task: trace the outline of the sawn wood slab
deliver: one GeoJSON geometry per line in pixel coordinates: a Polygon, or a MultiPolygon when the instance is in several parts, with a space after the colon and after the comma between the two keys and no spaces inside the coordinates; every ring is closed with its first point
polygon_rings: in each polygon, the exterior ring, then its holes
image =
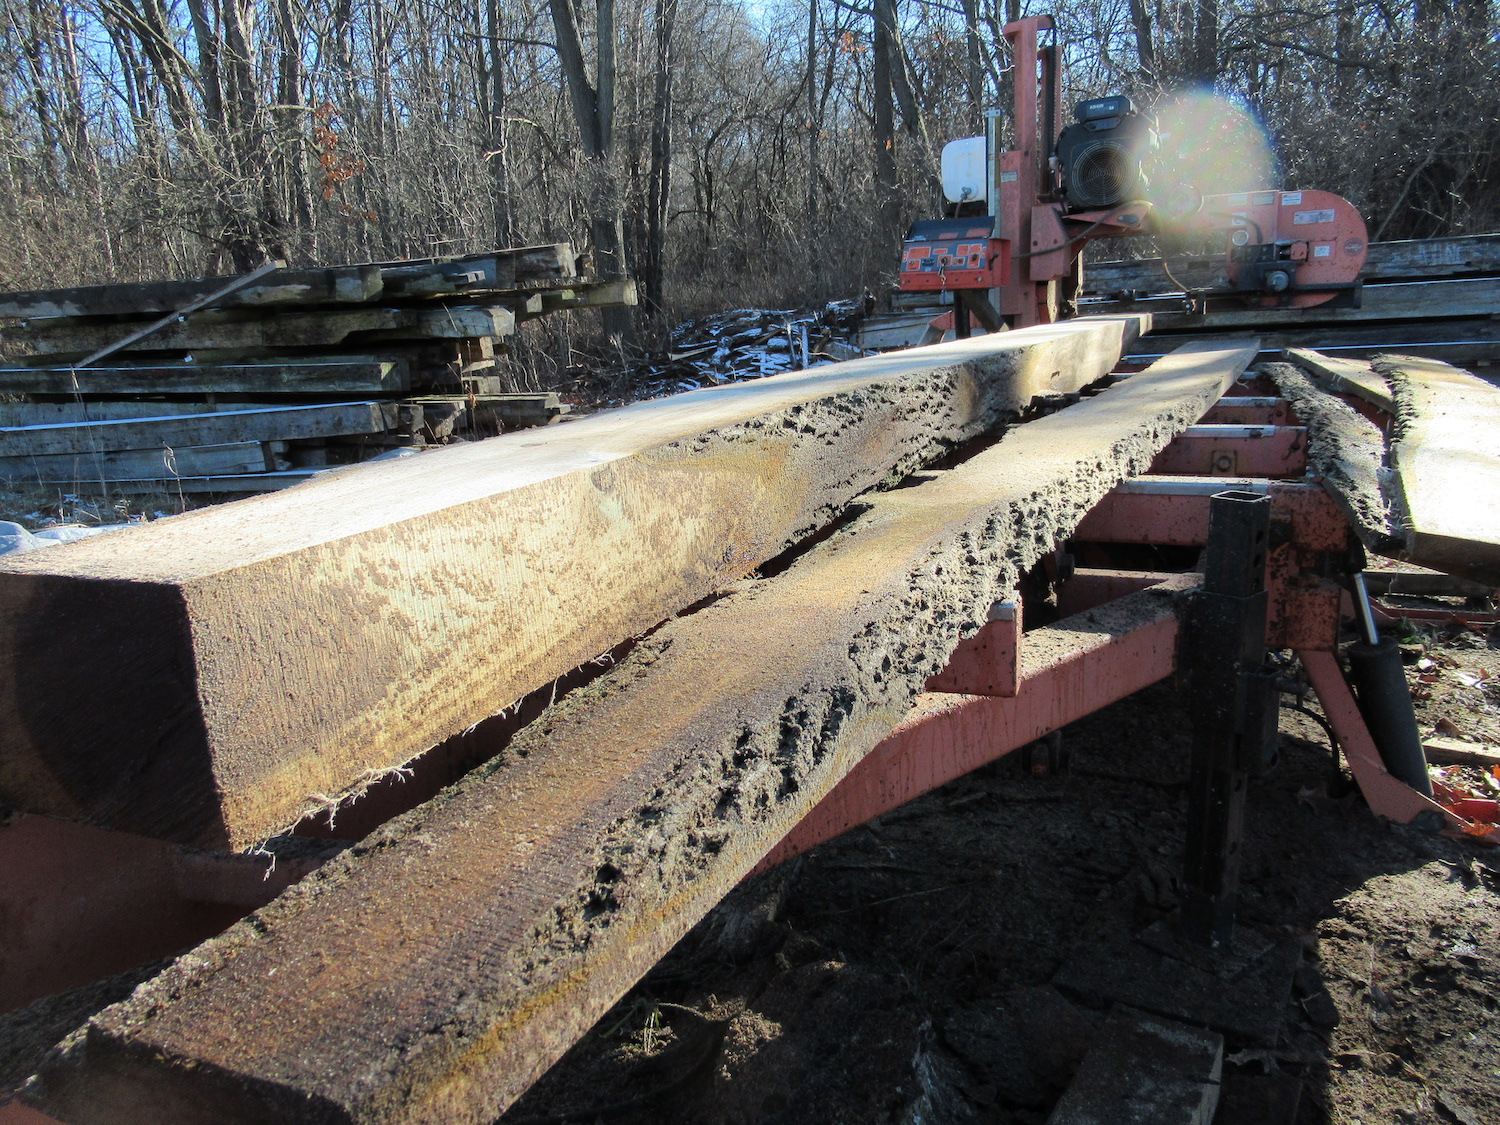
{"type": "Polygon", "coordinates": [[[1390,460],[1404,510],[1406,558],[1421,565],[1491,584],[1500,584],[1500,388],[1439,361],[1402,356],[1383,356],[1374,361],[1375,370],[1391,384],[1398,410],[1397,425],[1390,442],[1390,460]]]}
{"type": "Polygon", "coordinates": [[[186,957],[75,1035],[30,1093],[49,1112],[77,1125],[247,1125],[251,1122],[475,1125],[493,1120],[904,716],[917,693],[1023,572],[1057,544],[1117,481],[1139,470],[1216,399],[1255,354],[1256,343],[1184,351],[1091,399],[1010,431],[995,445],[923,484],[875,495],[867,511],[772,579],[746,582],[698,613],[668,623],[604,677],[562,701],[519,735],[502,757],[381,830],[258,913],[186,957]]]}
{"type": "Polygon", "coordinates": [[[1145,325],[1134,316],[1075,321],[821,367],[652,401],[557,427],[517,433],[353,471],[278,494],[186,515],[0,564],[0,803],[188,842],[242,847],[504,708],[521,696],[724,587],[834,518],[853,499],[992,429],[1039,396],[1077,389],[1105,375],[1145,325]]]}

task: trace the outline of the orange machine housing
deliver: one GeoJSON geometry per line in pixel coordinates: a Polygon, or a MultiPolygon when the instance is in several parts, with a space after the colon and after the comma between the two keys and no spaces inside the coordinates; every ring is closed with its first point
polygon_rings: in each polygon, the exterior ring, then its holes
{"type": "Polygon", "coordinates": [[[993,237],[994,219],[988,216],[920,221],[913,224],[903,245],[899,285],[902,291],[986,290],[1007,285],[1010,279],[1009,240],[993,237]]]}

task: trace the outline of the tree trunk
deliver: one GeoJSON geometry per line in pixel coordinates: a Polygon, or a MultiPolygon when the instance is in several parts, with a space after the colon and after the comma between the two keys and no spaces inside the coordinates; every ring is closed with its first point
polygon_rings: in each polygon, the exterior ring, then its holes
{"type": "Polygon", "coordinates": [[[878,236],[882,242],[894,239],[899,223],[899,199],[894,145],[895,133],[891,65],[894,54],[892,35],[895,24],[895,0],[873,0],[874,14],[873,75],[873,123],[875,190],[879,223],[878,236]]]}
{"type": "Polygon", "coordinates": [[[1156,66],[1152,38],[1151,19],[1144,0],[1128,0],[1137,48],[1138,60],[1144,78],[1148,83],[1156,81],[1156,66]]]}
{"type": "MultiPolygon", "coordinates": [[[[615,56],[613,0],[597,0],[599,75],[599,89],[589,82],[576,12],[571,0],[548,0],[556,34],[558,55],[563,69],[585,157],[591,216],[590,228],[598,275],[607,280],[627,277],[622,207],[612,161],[615,56]]],[[[633,324],[628,308],[607,308],[600,310],[605,333],[627,345],[633,344],[633,324]]]]}
{"type": "Polygon", "coordinates": [[[1198,0],[1196,11],[1195,50],[1195,76],[1202,83],[1212,86],[1218,75],[1219,0],[1198,0]]]}
{"type": "Polygon", "coordinates": [[[965,72],[968,98],[969,128],[978,132],[984,129],[984,111],[985,107],[984,86],[985,79],[979,21],[978,0],[962,0],[965,29],[965,72]]]}
{"type": "Polygon", "coordinates": [[[653,316],[659,316],[664,311],[664,267],[666,232],[671,181],[671,155],[673,100],[673,39],[678,0],[657,0],[654,25],[656,51],[655,70],[655,95],[653,109],[648,197],[646,260],[643,264],[642,278],[647,306],[653,316]]]}

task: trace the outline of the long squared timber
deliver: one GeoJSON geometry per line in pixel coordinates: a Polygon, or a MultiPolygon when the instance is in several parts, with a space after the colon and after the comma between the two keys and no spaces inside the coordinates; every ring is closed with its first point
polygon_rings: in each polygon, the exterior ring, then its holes
{"type": "Polygon", "coordinates": [[[382,432],[396,426],[396,405],[373,402],[361,402],[225,409],[197,413],[122,418],[98,417],[109,412],[108,404],[96,404],[95,417],[85,422],[44,423],[18,427],[0,426],[0,455],[7,457],[87,453],[109,450],[124,450],[282,440],[382,432]]]}
{"type": "Polygon", "coordinates": [[[1144,326],[1139,317],[1080,320],[813,369],[651,401],[558,427],[526,431],[345,472],[282,493],[189,514],[0,565],[0,801],[191,843],[253,844],[369,775],[396,766],[746,574],[838,515],[851,500],[988,431],[1041,395],[1076,389],[1102,378],[1144,326]],[[68,623],[89,620],[86,636],[68,623]]]}
{"type": "Polygon", "coordinates": [[[482,294],[504,293],[536,286],[554,286],[574,279],[576,268],[571,244],[562,243],[494,251],[453,258],[382,264],[380,268],[384,296],[390,299],[447,297],[472,297],[482,294]]]}
{"type": "MultiPolygon", "coordinates": [[[[292,306],[363,304],[386,298],[394,300],[491,294],[574,279],[577,268],[571,244],[562,243],[488,251],[467,256],[352,265],[320,269],[281,269],[226,296],[213,306],[217,308],[281,308],[292,306]]],[[[223,288],[233,276],[155,282],[101,285],[39,291],[0,293],[0,318],[50,317],[133,316],[176,311],[223,288]]]]}
{"type": "Polygon", "coordinates": [[[565,698],[516,738],[508,752],[370,838],[91,1022],[46,1069],[30,1096],[72,1125],[243,1125],[247,1122],[476,1125],[491,1121],[893,729],[960,639],[982,625],[991,606],[1121,477],[1144,468],[1169,439],[1201,414],[1255,355],[1249,346],[1204,345],[1053,415],[1013,428],[996,444],[928,482],[875,496],[868,510],[771,579],[746,583],[697,613],[670,622],[592,685],[565,698]]]}
{"type": "MultiPolygon", "coordinates": [[[[386,339],[455,339],[506,336],[514,331],[514,316],[508,309],[460,306],[424,308],[367,308],[326,311],[291,311],[267,318],[241,310],[199,312],[169,325],[123,350],[121,354],[208,349],[261,349],[334,346],[367,333],[386,339]]],[[[34,355],[83,355],[118,342],[130,333],[132,325],[69,320],[54,322],[36,320],[26,327],[3,329],[0,338],[30,349],[34,355]]]]}
{"type": "MultiPolygon", "coordinates": [[[[0,293],[0,318],[40,318],[119,315],[131,316],[172,312],[207,297],[233,280],[233,275],[194,279],[128,284],[112,284],[27,292],[0,293]]],[[[359,304],[375,299],[381,291],[380,267],[370,265],[322,269],[277,271],[224,297],[214,307],[266,307],[326,304],[359,304]]]]}
{"type": "Polygon", "coordinates": [[[286,360],[213,364],[173,363],[100,366],[76,370],[26,367],[0,368],[0,393],[72,395],[171,394],[263,395],[313,393],[326,395],[400,393],[411,389],[410,365],[405,360],[353,355],[335,358],[290,358],[286,360]]]}
{"type": "Polygon", "coordinates": [[[13,487],[19,484],[83,484],[164,479],[167,491],[171,491],[170,481],[176,476],[196,476],[258,472],[267,468],[264,446],[254,440],[220,444],[62,454],[0,457],[0,478],[13,487]]]}
{"type": "Polygon", "coordinates": [[[127,494],[168,494],[230,496],[273,492],[310,480],[319,470],[313,469],[293,469],[213,476],[194,476],[145,479],[134,481],[112,482],[112,490],[127,494]]]}

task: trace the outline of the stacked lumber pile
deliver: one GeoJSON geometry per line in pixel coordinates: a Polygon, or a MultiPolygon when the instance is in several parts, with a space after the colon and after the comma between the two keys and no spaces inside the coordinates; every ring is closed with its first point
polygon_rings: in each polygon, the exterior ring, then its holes
{"type": "Polygon", "coordinates": [[[516,323],[562,309],[635,303],[633,284],[581,278],[569,244],[497,250],[463,257],[303,270],[273,269],[234,279],[224,278],[0,294],[0,339],[12,357],[0,371],[0,394],[25,397],[0,405],[0,478],[14,485],[92,483],[117,492],[178,491],[228,493],[272,490],[301,480],[325,465],[361,460],[394,447],[433,444],[547,422],[566,411],[556,394],[506,395],[499,367],[516,323]]]}

